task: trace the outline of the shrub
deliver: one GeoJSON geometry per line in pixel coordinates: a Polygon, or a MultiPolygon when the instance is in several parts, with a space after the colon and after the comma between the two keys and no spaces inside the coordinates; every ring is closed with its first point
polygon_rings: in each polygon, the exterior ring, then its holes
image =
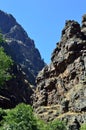
{"type": "Polygon", "coordinates": [[[82,124],[80,130],[86,130],[86,124],[82,124]]]}
{"type": "Polygon", "coordinates": [[[17,105],[19,106],[15,106],[17,107],[13,109],[9,111],[8,110],[7,116],[4,117],[4,121],[2,122],[4,122],[2,126],[3,126],[2,129],[3,130],[36,130],[37,128],[36,129],[37,126],[36,121],[34,116],[33,111],[31,107],[32,106],[26,105],[22,103],[22,104],[17,105]]]}
{"type": "Polygon", "coordinates": [[[5,42],[4,38],[3,40],[3,36],[0,30],[0,43],[5,42]]]}
{"type": "Polygon", "coordinates": [[[35,115],[31,106],[29,105],[27,105],[23,103],[18,105],[13,109],[10,110],[6,110],[6,111],[5,115],[4,112],[1,108],[1,117],[3,117],[2,121],[1,122],[0,130],[66,130],[65,124],[60,121],[56,120],[53,121],[49,123],[47,123],[42,120],[35,115]]]}
{"type": "Polygon", "coordinates": [[[3,85],[5,81],[9,80],[11,77],[10,73],[8,71],[10,67],[13,63],[12,59],[8,56],[6,54],[4,51],[4,50],[1,46],[0,48],[0,85],[3,85]]]}
{"type": "Polygon", "coordinates": [[[50,126],[51,130],[66,130],[65,124],[63,122],[58,120],[53,120],[55,121],[50,122],[50,126]]]}
{"type": "Polygon", "coordinates": [[[2,121],[5,115],[6,116],[7,115],[5,111],[1,108],[0,109],[0,121],[2,121]]]}
{"type": "Polygon", "coordinates": [[[45,122],[41,119],[40,119],[37,117],[36,121],[37,119],[37,130],[51,130],[49,125],[47,125],[49,124],[45,122]]]}
{"type": "MultiPolygon", "coordinates": [[[[7,56],[5,52],[4,51],[3,47],[0,46],[0,86],[4,84],[4,82],[10,79],[11,77],[10,73],[8,71],[10,67],[13,63],[12,59],[10,58],[12,57],[7,56]]],[[[3,36],[0,32],[0,44],[4,43],[3,36]]]]}

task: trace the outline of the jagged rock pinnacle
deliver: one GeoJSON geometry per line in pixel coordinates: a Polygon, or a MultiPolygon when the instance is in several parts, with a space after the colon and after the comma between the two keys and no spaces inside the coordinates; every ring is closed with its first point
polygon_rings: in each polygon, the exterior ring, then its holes
{"type": "MultiPolygon", "coordinates": [[[[68,123],[71,119],[71,126],[74,123],[72,119],[75,117],[73,114],[75,113],[76,117],[77,122],[80,124],[83,116],[83,122],[86,122],[86,120],[82,112],[86,115],[86,93],[85,95],[86,89],[86,82],[85,85],[82,83],[86,81],[86,37],[85,33],[86,29],[85,22],[86,18],[86,14],[83,18],[82,27],[79,26],[81,25],[77,22],[73,20],[66,21],[66,23],[64,29],[62,30],[62,34],[61,41],[57,43],[57,45],[55,49],[52,54],[51,60],[51,64],[50,65],[45,67],[39,74],[36,81],[37,81],[37,87],[35,92],[33,96],[34,100],[33,101],[33,106],[41,111],[40,108],[40,106],[45,106],[44,109],[45,111],[48,107],[50,109],[51,107],[51,111],[53,111],[52,107],[56,104],[55,108],[54,112],[51,117],[47,113],[47,116],[43,119],[49,120],[53,118],[54,120],[55,116],[55,110],[59,111],[58,112],[58,114],[56,116],[58,119],[62,117],[59,116],[63,114],[62,119],[67,119],[68,121],[68,123]],[[70,113],[73,113],[72,116],[70,113]],[[76,113],[80,113],[79,115],[76,113]],[[56,106],[58,107],[57,109],[56,106]]],[[[70,124],[68,124],[70,126],[71,128],[70,124]]],[[[79,129],[79,128],[76,129],[80,130],[79,129]]],[[[76,126],[77,127],[77,123],[76,126]]]]}

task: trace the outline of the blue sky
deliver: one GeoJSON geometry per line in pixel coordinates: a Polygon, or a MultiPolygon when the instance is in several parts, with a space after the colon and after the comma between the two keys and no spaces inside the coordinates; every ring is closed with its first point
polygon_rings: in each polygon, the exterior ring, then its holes
{"type": "Polygon", "coordinates": [[[45,62],[49,64],[50,62],[51,54],[56,46],[56,42],[60,41],[61,33],[62,29],[63,29],[65,24],[65,20],[70,20],[68,19],[79,21],[77,22],[81,23],[82,17],[82,15],[86,13],[86,1],[84,0],[63,0],[1,0],[0,3],[0,9],[4,11],[13,15],[16,19],[22,26],[26,31],[27,32],[29,37],[35,41],[35,44],[36,46],[39,50],[43,59],[45,60],[45,62]]]}

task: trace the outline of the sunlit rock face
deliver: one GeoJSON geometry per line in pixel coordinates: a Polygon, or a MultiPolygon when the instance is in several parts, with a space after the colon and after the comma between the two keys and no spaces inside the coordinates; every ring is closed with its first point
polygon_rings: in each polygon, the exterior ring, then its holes
{"type": "Polygon", "coordinates": [[[58,42],[55,49],[52,54],[51,61],[50,65],[43,68],[41,72],[38,75],[36,80],[37,86],[36,90],[33,96],[33,106],[38,110],[39,107],[39,111],[37,111],[41,117],[48,121],[53,119],[56,118],[60,119],[65,120],[67,121],[68,127],[71,130],[72,126],[74,130],[79,130],[81,123],[86,122],[86,119],[84,115],[86,115],[86,15],[84,15],[82,21],[82,25],[80,28],[80,24],[77,22],[73,20],[66,21],[66,23],[64,29],[62,30],[62,34],[60,42],[58,42]],[[55,116],[55,111],[53,111],[52,106],[53,106],[56,105],[55,109],[58,114],[56,115],[55,116]],[[48,108],[51,109],[52,113],[53,113],[51,118],[50,115],[48,111],[48,108]],[[44,108],[44,110],[43,112],[43,108],[41,109],[42,105],[44,108]],[[47,116],[44,116],[45,114],[47,111],[47,116]],[[40,115],[40,110],[43,113],[42,115],[41,113],[40,115]],[[59,107],[59,111],[58,109],[59,107]],[[63,113],[63,117],[62,115],[63,113]],[[75,122],[75,126],[74,124],[75,122]]]}
{"type": "Polygon", "coordinates": [[[17,64],[21,65],[22,68],[24,72],[25,72],[28,79],[31,84],[35,84],[35,79],[39,71],[43,68],[45,64],[41,57],[41,56],[38,49],[36,48],[33,40],[29,38],[27,34],[21,25],[17,23],[16,19],[13,16],[2,11],[0,11],[0,29],[1,31],[4,35],[5,39],[7,43],[7,45],[3,45],[5,49],[5,50],[12,58],[17,64]]]}

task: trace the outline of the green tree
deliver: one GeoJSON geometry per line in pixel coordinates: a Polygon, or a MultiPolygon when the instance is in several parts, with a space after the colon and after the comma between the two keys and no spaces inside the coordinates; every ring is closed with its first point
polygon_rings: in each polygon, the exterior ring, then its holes
{"type": "Polygon", "coordinates": [[[65,124],[61,121],[57,120],[53,120],[55,121],[50,122],[50,127],[51,129],[49,130],[67,130],[65,124]]]}
{"type": "Polygon", "coordinates": [[[0,43],[6,42],[5,41],[5,39],[4,41],[3,36],[0,30],[0,43]]]}
{"type": "Polygon", "coordinates": [[[4,116],[6,116],[7,115],[5,111],[1,108],[0,109],[0,121],[2,121],[4,116]]]}
{"type": "Polygon", "coordinates": [[[49,125],[47,124],[49,123],[47,123],[41,119],[37,117],[36,119],[37,121],[37,130],[51,130],[49,125]]]}
{"type": "MultiPolygon", "coordinates": [[[[3,47],[0,47],[0,88],[4,83],[4,82],[10,79],[11,77],[10,73],[8,71],[10,67],[13,63],[12,59],[10,58],[12,57],[7,56],[7,55],[4,51],[3,47]]],[[[3,36],[0,32],[0,43],[2,43],[3,42],[4,44],[3,36]]]]}
{"type": "MultiPolygon", "coordinates": [[[[56,120],[53,121],[49,123],[47,123],[42,120],[35,115],[37,114],[34,114],[34,112],[31,106],[29,105],[27,105],[23,103],[22,103],[18,105],[14,108],[10,110],[5,110],[5,111],[1,109],[0,112],[0,118],[1,116],[0,125],[0,130],[66,130],[65,124],[63,122],[56,120]]],[[[86,129],[82,129],[80,130],[84,130],[86,129]]]]}
{"type": "Polygon", "coordinates": [[[86,130],[86,123],[84,124],[82,124],[80,130],[86,130]]]}
{"type": "Polygon", "coordinates": [[[4,82],[9,80],[11,77],[10,73],[7,71],[11,68],[10,67],[13,63],[12,59],[10,58],[12,57],[7,56],[6,53],[5,53],[3,48],[1,46],[0,49],[0,86],[4,84],[4,82]]]}
{"type": "Polygon", "coordinates": [[[8,111],[7,116],[4,117],[4,121],[2,122],[4,122],[1,128],[3,129],[1,130],[37,130],[37,125],[36,120],[34,116],[32,107],[29,105],[25,105],[23,102],[21,105],[20,103],[17,107],[16,105],[16,108],[12,109],[13,110],[8,111]]]}

